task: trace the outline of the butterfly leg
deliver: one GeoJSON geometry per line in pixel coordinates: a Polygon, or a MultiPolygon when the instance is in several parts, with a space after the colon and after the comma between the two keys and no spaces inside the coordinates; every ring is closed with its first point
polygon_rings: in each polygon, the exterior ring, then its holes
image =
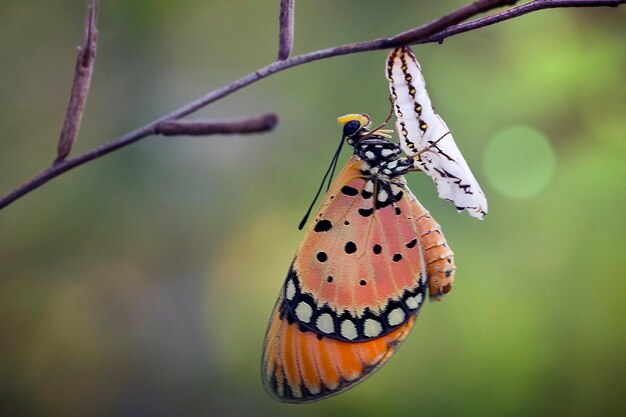
{"type": "Polygon", "coordinates": [[[430,151],[437,146],[438,141],[439,142],[446,137],[446,136],[451,135],[451,131],[449,131],[443,135],[439,138],[425,147],[418,151],[417,151],[416,155],[419,159],[419,156],[425,152],[430,151]]]}

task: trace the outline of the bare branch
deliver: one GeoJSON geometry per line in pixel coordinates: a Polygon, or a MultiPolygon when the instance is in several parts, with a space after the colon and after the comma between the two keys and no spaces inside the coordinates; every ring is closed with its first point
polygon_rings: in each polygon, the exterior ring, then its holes
{"type": "Polygon", "coordinates": [[[279,32],[279,47],[277,59],[280,61],[288,59],[293,48],[294,34],[294,24],[295,0],[281,0],[279,23],[280,27],[279,32]]]}
{"type": "Polygon", "coordinates": [[[426,25],[421,26],[399,34],[392,38],[398,46],[409,44],[437,32],[463,21],[470,17],[502,6],[515,4],[518,0],[477,0],[470,4],[460,8],[455,11],[440,18],[426,25]]]}
{"type": "Polygon", "coordinates": [[[89,3],[85,25],[84,43],[78,50],[78,54],[76,62],[74,78],[66,114],[58,145],[56,163],[63,161],[70,153],[76,140],[80,127],[85,106],[91,83],[97,46],[97,40],[98,34],[96,25],[97,19],[97,4],[96,0],[90,0],[89,3]]]}
{"type": "Polygon", "coordinates": [[[166,121],[158,124],[155,128],[155,133],[167,136],[203,136],[217,134],[245,134],[267,132],[273,130],[278,122],[278,116],[274,113],[266,113],[260,115],[234,119],[218,120],[166,121]]]}
{"type": "Polygon", "coordinates": [[[445,38],[495,24],[507,20],[521,16],[539,10],[554,8],[577,7],[617,7],[621,4],[625,4],[626,0],[544,0],[540,1],[532,1],[495,14],[450,27],[434,35],[420,41],[414,42],[412,44],[420,44],[436,42],[442,43],[445,38]]]}
{"type": "Polygon", "coordinates": [[[323,59],[368,51],[387,49],[407,44],[440,42],[444,38],[493,24],[497,21],[508,20],[540,9],[564,7],[591,7],[608,6],[615,7],[626,2],[626,0],[535,0],[501,13],[463,24],[453,25],[448,22],[468,19],[476,14],[488,11],[487,4],[494,8],[508,2],[498,1],[485,2],[479,1],[464,7],[430,23],[390,38],[383,38],[321,50],[276,62],[261,68],[229,84],[211,92],[183,106],[176,110],[116,139],[84,153],[70,160],[61,162],[47,169],[13,191],[0,199],[0,210],[54,178],[81,165],[134,143],[155,133],[159,124],[168,121],[177,120],[245,87],[278,72],[297,66],[323,59]]]}

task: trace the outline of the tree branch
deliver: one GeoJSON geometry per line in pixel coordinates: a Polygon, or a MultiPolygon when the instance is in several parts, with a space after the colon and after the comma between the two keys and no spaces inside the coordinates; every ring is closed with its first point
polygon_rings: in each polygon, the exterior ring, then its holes
{"type": "Polygon", "coordinates": [[[626,0],[538,0],[529,2],[495,14],[450,27],[434,35],[420,41],[414,42],[412,44],[420,44],[436,42],[442,43],[445,38],[488,26],[536,11],[553,8],[592,7],[617,7],[621,4],[625,4],[626,0]]]}
{"type": "Polygon", "coordinates": [[[521,16],[530,12],[547,8],[608,6],[615,7],[626,2],[626,0],[615,0],[611,1],[599,0],[536,0],[507,10],[498,14],[462,24],[453,25],[449,22],[457,22],[512,2],[507,0],[479,0],[418,28],[390,37],[336,47],[317,51],[276,62],[261,68],[225,86],[211,92],[131,132],[71,159],[54,165],[0,199],[0,210],[54,178],[81,165],[136,142],[155,133],[158,125],[167,121],[177,120],[194,112],[253,83],[286,69],[323,59],[368,51],[388,49],[406,44],[440,42],[447,37],[483,27],[501,21],[521,16]]]}
{"type": "Polygon", "coordinates": [[[396,35],[393,39],[395,46],[407,45],[432,34],[438,32],[455,24],[462,22],[468,18],[502,6],[515,4],[518,0],[501,0],[497,1],[489,0],[477,0],[470,4],[460,8],[454,12],[444,16],[428,24],[396,35]]]}
{"type": "Polygon", "coordinates": [[[97,46],[97,40],[98,34],[96,25],[97,19],[97,5],[96,0],[89,0],[87,15],[85,22],[85,33],[83,46],[78,48],[78,52],[73,83],[66,115],[58,144],[56,164],[62,162],[70,153],[75,143],[80,127],[85,106],[91,83],[97,46]]]}
{"type": "Polygon", "coordinates": [[[294,34],[294,24],[295,0],[281,0],[279,23],[279,47],[277,59],[281,61],[287,59],[290,55],[293,48],[294,34]]]}
{"type": "Polygon", "coordinates": [[[166,136],[203,136],[217,134],[244,134],[268,132],[274,129],[278,122],[278,116],[274,113],[266,113],[260,115],[243,118],[220,120],[166,121],[158,124],[155,128],[155,134],[160,134],[166,136]]]}

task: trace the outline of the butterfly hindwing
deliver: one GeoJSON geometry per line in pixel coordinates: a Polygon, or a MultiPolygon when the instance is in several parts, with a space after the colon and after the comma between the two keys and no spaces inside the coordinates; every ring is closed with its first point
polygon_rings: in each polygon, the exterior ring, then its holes
{"type": "MultiPolygon", "coordinates": [[[[416,316],[411,316],[409,320],[389,334],[369,341],[355,343],[319,336],[316,332],[303,330],[301,326],[282,317],[278,305],[271,318],[266,338],[262,365],[264,385],[269,393],[279,401],[300,403],[314,401],[340,392],[362,381],[388,359],[404,339],[413,325],[416,316]]],[[[281,295],[278,304],[284,302],[281,295]]]]}

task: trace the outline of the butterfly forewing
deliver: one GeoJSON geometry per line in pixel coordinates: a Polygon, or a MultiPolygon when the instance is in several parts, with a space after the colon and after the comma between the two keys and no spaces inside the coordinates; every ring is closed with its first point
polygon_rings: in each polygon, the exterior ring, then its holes
{"type": "Polygon", "coordinates": [[[353,157],[327,194],[321,209],[297,252],[284,288],[285,302],[284,313],[307,329],[332,338],[349,341],[367,340],[389,333],[404,322],[420,308],[426,285],[426,268],[421,243],[411,245],[420,235],[403,181],[393,184],[376,183],[363,177],[359,169],[360,161],[353,157]],[[375,201],[376,194],[379,199],[386,197],[385,202],[375,201]]]}
{"type": "Polygon", "coordinates": [[[472,217],[481,218],[487,213],[487,201],[479,185],[458,148],[449,129],[439,115],[435,112],[425,86],[425,81],[412,51],[409,47],[395,48],[388,56],[386,71],[397,119],[396,125],[401,146],[407,155],[416,157],[416,167],[432,177],[436,185],[439,197],[453,202],[458,210],[467,210],[472,217]],[[420,154],[424,149],[428,150],[420,154]]]}

